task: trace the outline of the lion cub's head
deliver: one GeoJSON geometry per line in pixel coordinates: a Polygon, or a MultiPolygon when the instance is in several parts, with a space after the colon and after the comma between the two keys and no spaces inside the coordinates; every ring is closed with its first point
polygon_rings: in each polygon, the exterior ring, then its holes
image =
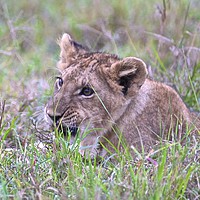
{"type": "MultiPolygon", "coordinates": [[[[117,120],[119,120],[122,115],[124,115],[131,100],[136,97],[139,90],[146,78],[147,72],[145,64],[142,60],[134,57],[129,57],[122,59],[119,58],[115,55],[97,52],[90,52],[79,44],[72,40],[68,34],[64,34],[59,43],[61,51],[60,54],[60,60],[58,63],[58,68],[60,73],[55,83],[55,89],[53,97],[48,103],[45,110],[48,121],[61,129],[65,135],[70,132],[72,139],[78,132],[82,137],[85,132],[87,136],[81,141],[81,146],[89,146],[90,152],[95,155],[99,152],[98,144],[102,137],[106,135],[110,131],[117,120]]],[[[85,154],[85,150],[81,150],[81,154],[85,154]]]]}

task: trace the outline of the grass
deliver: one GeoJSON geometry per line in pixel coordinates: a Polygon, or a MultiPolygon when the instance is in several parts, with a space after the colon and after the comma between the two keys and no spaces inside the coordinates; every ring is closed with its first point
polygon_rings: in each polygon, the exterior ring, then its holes
{"type": "Polygon", "coordinates": [[[175,1],[165,0],[161,1],[153,0],[143,2],[138,0],[114,1],[99,1],[95,0],[79,1],[66,1],[62,0],[54,1],[43,1],[33,0],[28,2],[24,0],[19,0],[15,6],[11,0],[2,0],[0,6],[0,125],[0,199],[136,199],[196,199],[200,198],[199,136],[190,137],[190,130],[186,135],[186,144],[181,146],[180,142],[166,142],[155,147],[153,151],[148,154],[138,154],[138,159],[134,159],[128,154],[119,154],[117,162],[106,160],[99,164],[96,160],[83,160],[78,151],[78,145],[70,146],[59,134],[54,140],[43,117],[43,109],[47,100],[52,93],[52,87],[56,71],[55,66],[59,56],[59,50],[55,40],[60,37],[63,32],[68,32],[76,39],[94,50],[101,50],[119,54],[121,57],[130,56],[137,56],[143,59],[148,64],[149,75],[155,79],[166,83],[176,88],[179,92],[183,99],[192,110],[200,112],[200,44],[199,23],[200,15],[199,10],[200,4],[199,0],[189,0],[175,1]]]}

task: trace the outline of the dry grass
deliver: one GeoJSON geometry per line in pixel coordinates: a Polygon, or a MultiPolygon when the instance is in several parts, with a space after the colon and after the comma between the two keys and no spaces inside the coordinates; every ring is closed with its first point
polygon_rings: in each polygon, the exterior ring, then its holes
{"type": "Polygon", "coordinates": [[[122,156],[117,165],[107,161],[98,166],[94,163],[83,161],[78,153],[77,148],[71,149],[66,141],[59,137],[53,142],[51,134],[43,117],[43,106],[52,92],[52,85],[56,71],[55,66],[60,52],[55,41],[63,32],[67,32],[82,43],[94,50],[101,50],[116,53],[122,57],[131,55],[140,57],[145,60],[148,66],[150,76],[175,87],[189,107],[193,110],[200,111],[200,17],[199,9],[200,5],[199,0],[185,0],[179,1],[165,0],[161,1],[153,0],[143,2],[138,0],[112,1],[89,0],[83,1],[68,1],[60,0],[56,1],[18,0],[15,6],[12,0],[1,0],[0,5],[0,117],[0,199],[20,199],[24,198],[31,199],[102,199],[199,199],[200,193],[199,136],[193,138],[187,137],[188,141],[184,147],[177,143],[167,143],[147,159],[143,157],[133,162],[132,157],[122,156]],[[41,148],[37,138],[41,139],[46,143],[46,148],[41,148]]]}

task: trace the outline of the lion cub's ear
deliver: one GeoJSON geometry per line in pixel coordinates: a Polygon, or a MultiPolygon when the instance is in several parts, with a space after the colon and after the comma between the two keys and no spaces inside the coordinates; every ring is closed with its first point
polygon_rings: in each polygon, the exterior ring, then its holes
{"type": "Polygon", "coordinates": [[[58,64],[58,68],[62,68],[63,65],[62,64],[66,64],[63,66],[65,66],[69,65],[72,60],[76,59],[77,54],[78,55],[86,52],[86,49],[81,45],[74,41],[73,40],[69,34],[65,33],[64,33],[62,37],[58,42],[61,51],[60,52],[60,59],[59,63],[62,65],[59,66],[58,64]]]}
{"type": "Polygon", "coordinates": [[[137,91],[143,84],[146,78],[148,73],[147,70],[146,65],[141,59],[133,57],[127,57],[122,60],[115,63],[111,65],[111,73],[116,77],[119,84],[119,85],[123,86],[122,92],[123,92],[125,96],[128,92],[128,90],[130,87],[134,87],[132,91],[137,91]]]}

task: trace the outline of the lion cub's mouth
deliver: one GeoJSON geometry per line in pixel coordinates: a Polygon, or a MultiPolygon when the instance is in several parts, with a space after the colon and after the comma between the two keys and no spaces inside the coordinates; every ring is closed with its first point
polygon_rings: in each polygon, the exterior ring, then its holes
{"type": "Polygon", "coordinates": [[[75,137],[77,135],[78,131],[79,128],[75,125],[71,126],[67,126],[63,124],[56,124],[56,127],[59,132],[63,133],[64,137],[66,137],[70,135],[73,137],[75,137]]]}

